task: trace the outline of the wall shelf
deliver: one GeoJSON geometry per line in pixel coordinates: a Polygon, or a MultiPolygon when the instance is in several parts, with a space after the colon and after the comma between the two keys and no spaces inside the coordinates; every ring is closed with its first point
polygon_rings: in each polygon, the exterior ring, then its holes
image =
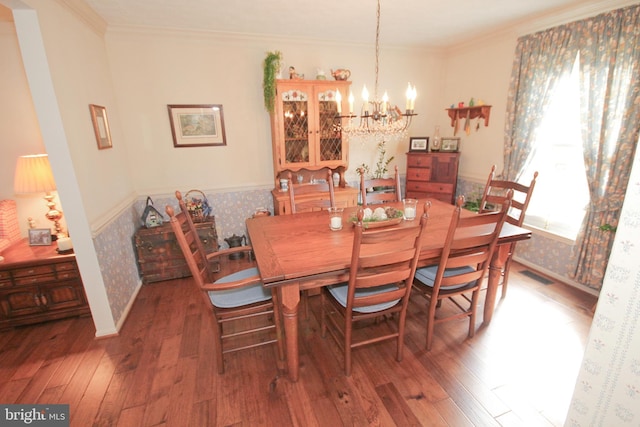
{"type": "Polygon", "coordinates": [[[457,127],[456,124],[460,119],[471,119],[480,118],[484,119],[484,124],[486,128],[489,123],[491,105],[481,105],[477,106],[458,108],[450,108],[446,109],[448,115],[451,119],[451,127],[457,127]]]}

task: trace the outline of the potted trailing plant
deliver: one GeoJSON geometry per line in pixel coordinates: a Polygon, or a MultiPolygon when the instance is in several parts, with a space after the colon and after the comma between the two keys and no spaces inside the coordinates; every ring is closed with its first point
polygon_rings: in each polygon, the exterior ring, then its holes
{"type": "MultiPolygon", "coordinates": [[[[383,141],[378,144],[377,148],[378,152],[378,158],[375,169],[371,175],[372,177],[376,179],[385,177],[388,171],[388,167],[390,163],[394,160],[394,155],[386,159],[386,143],[387,142],[383,141]]],[[[358,171],[361,174],[369,174],[370,170],[369,166],[363,163],[359,166],[358,171]]]]}
{"type": "Polygon", "coordinates": [[[275,104],[276,92],[276,76],[279,71],[282,55],[280,51],[274,51],[269,53],[268,51],[263,63],[263,70],[264,72],[263,81],[264,101],[265,107],[269,113],[273,112],[275,104]]]}

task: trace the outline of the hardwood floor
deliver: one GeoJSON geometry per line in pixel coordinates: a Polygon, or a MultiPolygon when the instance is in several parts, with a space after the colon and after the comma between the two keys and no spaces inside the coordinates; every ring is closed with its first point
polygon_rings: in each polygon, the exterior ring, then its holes
{"type": "MultiPolygon", "coordinates": [[[[393,342],[385,342],[354,351],[352,377],[344,377],[341,352],[331,337],[321,339],[318,325],[319,297],[310,297],[310,318],[300,321],[301,361],[300,382],[292,383],[276,370],[275,347],[264,347],[227,356],[225,375],[217,375],[211,338],[211,322],[202,298],[187,279],[144,285],[118,338],[94,339],[95,330],[90,318],[74,318],[0,332],[0,403],[70,403],[71,426],[341,426],[410,426],[563,426],[591,322],[591,310],[596,298],[561,284],[544,285],[519,273],[524,268],[516,263],[512,268],[508,297],[499,302],[490,327],[478,327],[474,338],[466,339],[467,321],[437,324],[432,352],[425,352],[424,299],[415,297],[409,308],[405,356],[402,362],[396,362],[393,342]]],[[[444,303],[441,310],[450,308],[444,303]]]]}

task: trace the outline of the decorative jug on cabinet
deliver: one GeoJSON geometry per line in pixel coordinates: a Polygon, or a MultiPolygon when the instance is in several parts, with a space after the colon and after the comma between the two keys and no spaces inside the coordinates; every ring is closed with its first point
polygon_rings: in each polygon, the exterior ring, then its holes
{"type": "Polygon", "coordinates": [[[346,69],[339,69],[335,70],[331,70],[331,74],[335,79],[336,80],[346,80],[350,77],[351,73],[350,70],[346,69]]]}

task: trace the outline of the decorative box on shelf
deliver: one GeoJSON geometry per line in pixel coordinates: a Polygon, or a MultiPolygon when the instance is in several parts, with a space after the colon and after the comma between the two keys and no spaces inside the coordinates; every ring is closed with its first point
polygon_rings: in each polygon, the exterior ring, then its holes
{"type": "MultiPolygon", "coordinates": [[[[166,280],[192,276],[169,223],[153,228],[139,228],[134,237],[140,275],[144,284],[166,280]]],[[[214,217],[210,216],[205,219],[195,223],[195,227],[207,253],[217,251],[219,247],[214,217]]]]}

